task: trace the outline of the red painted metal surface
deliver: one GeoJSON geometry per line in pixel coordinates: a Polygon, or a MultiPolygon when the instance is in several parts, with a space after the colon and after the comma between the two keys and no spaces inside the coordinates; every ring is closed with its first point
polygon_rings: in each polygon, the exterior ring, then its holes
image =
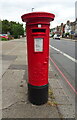
{"type": "Polygon", "coordinates": [[[22,16],[22,20],[27,23],[26,24],[27,40],[27,44],[28,60],[28,83],[34,86],[42,86],[48,84],[48,66],[49,50],[49,36],[50,28],[49,30],[50,21],[54,20],[54,16],[55,18],[54,14],[43,12],[32,12],[34,13],[29,13],[22,16]],[[37,39],[40,38],[43,40],[43,45],[42,43],[43,48],[42,49],[44,50],[40,51],[37,51],[36,53],[35,48],[35,39],[37,39]],[[38,24],[42,25],[40,26],[42,27],[38,27],[38,24]]]}

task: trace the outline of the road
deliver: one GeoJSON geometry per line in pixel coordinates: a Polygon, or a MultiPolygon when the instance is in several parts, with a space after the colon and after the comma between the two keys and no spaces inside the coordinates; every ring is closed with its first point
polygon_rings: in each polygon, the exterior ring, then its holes
{"type": "MultiPolygon", "coordinates": [[[[50,46],[49,44],[50,48],[50,58],[53,60],[57,67],[56,67],[60,74],[61,78],[61,83],[62,81],[65,89],[66,94],[70,95],[72,97],[70,97],[73,102],[75,101],[75,98],[74,96],[75,94],[77,99],[77,89],[76,84],[77,86],[77,81],[76,77],[77,79],[77,73],[76,75],[77,70],[76,65],[77,67],[77,56],[75,51],[76,51],[77,46],[77,42],[75,42],[71,40],[66,40],[60,39],[62,40],[57,40],[50,38],[50,46]]],[[[76,104],[77,106],[77,101],[76,104]]]]}

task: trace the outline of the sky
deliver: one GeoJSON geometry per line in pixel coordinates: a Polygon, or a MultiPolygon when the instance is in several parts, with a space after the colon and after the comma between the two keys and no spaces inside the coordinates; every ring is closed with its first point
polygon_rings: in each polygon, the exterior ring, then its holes
{"type": "Polygon", "coordinates": [[[70,20],[71,22],[75,21],[75,3],[77,0],[0,0],[0,16],[1,14],[0,18],[1,20],[5,20],[6,19],[10,21],[14,21],[19,22],[24,24],[26,24],[22,22],[21,17],[22,15],[27,13],[32,12],[32,7],[33,9],[34,7],[33,12],[40,12],[38,11],[44,12],[42,11],[51,13],[55,14],[55,18],[53,22],[51,22],[51,24],[50,28],[53,28],[62,23],[66,24],[65,23],[68,21],[66,20],[70,20]]]}

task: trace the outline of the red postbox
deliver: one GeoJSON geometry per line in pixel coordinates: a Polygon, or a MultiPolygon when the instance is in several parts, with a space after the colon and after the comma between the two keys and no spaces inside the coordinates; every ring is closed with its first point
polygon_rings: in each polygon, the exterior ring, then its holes
{"type": "Polygon", "coordinates": [[[43,104],[47,102],[48,98],[48,66],[49,50],[49,35],[50,31],[49,27],[50,25],[50,21],[53,21],[55,16],[55,15],[50,13],[44,12],[34,12],[26,14],[25,14],[21,17],[23,22],[26,22],[27,41],[27,45],[28,61],[28,97],[30,102],[37,105],[43,104]]]}

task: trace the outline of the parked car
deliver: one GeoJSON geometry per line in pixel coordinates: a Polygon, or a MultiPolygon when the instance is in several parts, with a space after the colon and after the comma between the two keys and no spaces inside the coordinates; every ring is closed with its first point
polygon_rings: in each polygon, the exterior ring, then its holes
{"type": "Polygon", "coordinates": [[[7,34],[0,34],[0,38],[2,38],[9,39],[9,38],[7,34]]]}
{"type": "Polygon", "coordinates": [[[60,41],[60,34],[55,34],[53,37],[53,39],[59,39],[60,41]]]}

